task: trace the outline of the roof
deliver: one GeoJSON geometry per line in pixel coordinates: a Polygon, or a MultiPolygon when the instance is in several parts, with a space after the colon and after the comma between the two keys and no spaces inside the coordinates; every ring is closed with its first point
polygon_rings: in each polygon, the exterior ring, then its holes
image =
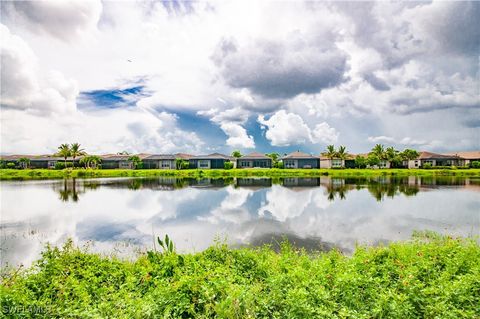
{"type": "Polygon", "coordinates": [[[185,153],[178,153],[174,154],[175,158],[178,158],[187,160],[193,157],[193,155],[185,153]]]}
{"type": "Polygon", "coordinates": [[[231,157],[223,154],[217,153],[211,153],[213,154],[203,155],[199,155],[191,157],[194,159],[223,159],[230,160],[233,158],[231,157]]]}
{"type": "MultiPolygon", "coordinates": [[[[350,154],[346,154],[346,158],[344,159],[348,160],[352,160],[354,159],[359,155],[350,154]]],[[[330,158],[328,156],[324,155],[320,155],[320,159],[323,160],[329,160],[330,158]]],[[[335,157],[332,159],[339,159],[341,158],[335,157]]]]}
{"type": "Polygon", "coordinates": [[[270,159],[271,161],[271,158],[261,153],[257,152],[254,152],[247,154],[239,158],[242,159],[270,159]]]}
{"type": "MultiPolygon", "coordinates": [[[[11,161],[16,161],[20,159],[21,158],[27,158],[31,161],[54,161],[65,160],[65,158],[63,157],[51,155],[6,155],[1,157],[2,160],[11,161]]],[[[84,156],[77,156],[76,158],[75,156],[75,160],[79,160],[84,156]]],[[[74,159],[71,157],[67,157],[66,159],[67,161],[71,161],[74,159]]]]}
{"type": "Polygon", "coordinates": [[[142,160],[152,155],[148,154],[131,154],[127,155],[113,154],[104,154],[106,155],[101,155],[102,160],[119,161],[128,161],[130,157],[134,156],[138,156],[142,160]]]}
{"type": "Polygon", "coordinates": [[[480,159],[480,151],[468,151],[464,152],[458,152],[446,154],[449,155],[455,155],[465,159],[471,160],[480,159]]]}
{"type": "Polygon", "coordinates": [[[428,159],[457,159],[461,157],[454,155],[446,155],[434,153],[424,151],[422,152],[421,152],[418,158],[419,159],[423,160],[428,159]]]}
{"type": "Polygon", "coordinates": [[[175,160],[175,155],[171,154],[153,154],[155,155],[150,155],[145,157],[144,160],[175,160]]]}
{"type": "Polygon", "coordinates": [[[305,153],[299,151],[295,151],[281,158],[284,159],[319,159],[319,157],[315,156],[305,153]]]}

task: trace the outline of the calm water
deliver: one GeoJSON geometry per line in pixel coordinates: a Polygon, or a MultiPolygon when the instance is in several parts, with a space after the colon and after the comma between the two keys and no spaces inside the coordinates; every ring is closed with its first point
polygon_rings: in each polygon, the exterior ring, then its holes
{"type": "Polygon", "coordinates": [[[351,252],[356,243],[374,244],[409,238],[413,230],[427,229],[455,235],[478,235],[480,228],[480,178],[426,178],[412,177],[397,179],[383,177],[367,179],[344,179],[324,177],[318,178],[195,180],[167,178],[145,179],[112,179],[43,181],[1,182],[1,266],[10,265],[29,264],[37,258],[45,243],[60,244],[70,237],[79,245],[89,244],[92,251],[129,256],[153,246],[153,235],[170,234],[181,252],[201,251],[220,238],[235,246],[275,243],[286,237],[302,248],[327,250],[336,247],[346,252],[351,252]]]}

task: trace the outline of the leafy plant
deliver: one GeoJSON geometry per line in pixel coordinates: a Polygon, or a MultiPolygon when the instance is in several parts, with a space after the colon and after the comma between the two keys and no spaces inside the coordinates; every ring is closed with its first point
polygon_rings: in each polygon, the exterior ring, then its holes
{"type": "Polygon", "coordinates": [[[233,168],[234,166],[235,165],[231,162],[224,162],[224,169],[227,169],[228,170],[233,168]]]}
{"type": "Polygon", "coordinates": [[[67,159],[70,155],[71,157],[71,150],[69,144],[63,143],[65,144],[61,144],[58,148],[58,151],[56,155],[64,158],[64,167],[67,167],[67,159]]]}
{"type": "Polygon", "coordinates": [[[163,241],[159,238],[161,237],[157,237],[157,241],[160,246],[161,247],[162,247],[164,253],[168,254],[172,254],[175,253],[175,247],[173,241],[172,242],[168,235],[167,233],[163,241]]]}

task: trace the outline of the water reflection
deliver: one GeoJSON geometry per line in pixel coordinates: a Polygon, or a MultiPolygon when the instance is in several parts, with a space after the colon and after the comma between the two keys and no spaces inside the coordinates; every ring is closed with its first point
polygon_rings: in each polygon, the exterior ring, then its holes
{"type": "Polygon", "coordinates": [[[138,249],[151,248],[153,236],[168,233],[181,251],[200,251],[209,246],[217,237],[226,238],[229,243],[236,246],[270,243],[276,248],[283,237],[308,250],[328,250],[335,247],[347,252],[352,250],[357,242],[372,244],[408,238],[414,229],[427,229],[466,236],[478,234],[480,226],[480,180],[469,178],[408,177],[404,178],[382,177],[356,179],[352,178],[333,178],[327,176],[319,178],[290,178],[268,179],[254,178],[222,179],[178,179],[174,178],[138,179],[125,178],[82,180],[7,182],[0,183],[2,200],[0,229],[1,233],[2,267],[6,264],[29,263],[37,257],[45,242],[60,244],[70,237],[80,244],[93,240],[93,250],[103,252],[118,251],[130,256],[138,249]]]}

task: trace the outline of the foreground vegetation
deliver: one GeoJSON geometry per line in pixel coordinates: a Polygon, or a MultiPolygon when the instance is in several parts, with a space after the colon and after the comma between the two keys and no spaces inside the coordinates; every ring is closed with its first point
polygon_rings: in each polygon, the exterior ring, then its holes
{"type": "Polygon", "coordinates": [[[314,177],[327,176],[350,177],[357,177],[380,176],[384,175],[393,176],[480,176],[480,169],[221,169],[203,170],[195,169],[173,170],[151,169],[139,169],[135,170],[127,169],[66,169],[62,170],[40,169],[0,169],[0,180],[18,180],[41,179],[84,178],[119,177],[155,177],[157,176],[187,178],[211,178],[234,177],[314,177]]]}
{"type": "Polygon", "coordinates": [[[368,248],[359,246],[350,258],[337,251],[313,254],[297,250],[284,242],[278,254],[268,247],[232,249],[220,244],[196,254],[178,255],[168,244],[164,252],[149,252],[132,261],[96,255],[74,247],[69,241],[62,249],[47,247],[41,258],[31,269],[13,271],[3,275],[1,289],[2,312],[5,317],[86,318],[207,318],[211,317],[230,318],[480,318],[480,246],[472,239],[455,239],[430,233],[418,233],[410,241],[390,244],[386,247],[368,248]]]}

